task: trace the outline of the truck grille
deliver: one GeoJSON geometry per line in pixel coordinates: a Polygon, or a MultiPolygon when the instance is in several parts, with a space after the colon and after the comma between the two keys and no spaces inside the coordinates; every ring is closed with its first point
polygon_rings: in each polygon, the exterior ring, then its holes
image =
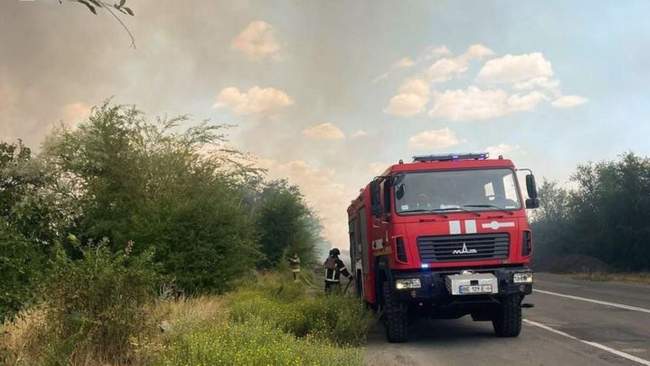
{"type": "Polygon", "coordinates": [[[464,235],[442,236],[428,236],[418,237],[417,242],[420,258],[422,262],[432,262],[489,259],[504,259],[508,257],[509,249],[509,233],[496,233],[494,234],[478,234],[464,235]]]}

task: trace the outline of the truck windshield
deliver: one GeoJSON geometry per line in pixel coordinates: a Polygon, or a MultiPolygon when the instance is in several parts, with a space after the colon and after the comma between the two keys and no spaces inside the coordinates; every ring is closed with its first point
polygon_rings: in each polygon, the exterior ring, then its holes
{"type": "Polygon", "coordinates": [[[397,213],[420,212],[451,212],[455,210],[466,211],[512,210],[521,208],[515,175],[511,169],[488,169],[484,170],[442,171],[432,172],[416,172],[399,175],[394,179],[396,209],[397,213]]]}

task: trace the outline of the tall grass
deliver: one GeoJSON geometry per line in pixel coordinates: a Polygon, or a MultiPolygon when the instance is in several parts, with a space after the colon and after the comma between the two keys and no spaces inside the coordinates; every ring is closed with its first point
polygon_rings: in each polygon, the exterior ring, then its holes
{"type": "Polygon", "coordinates": [[[222,324],[204,327],[182,335],[171,344],[164,356],[159,361],[159,365],[169,366],[182,365],[317,365],[343,365],[348,366],[361,365],[361,354],[358,348],[344,347],[338,347],[320,339],[308,338],[298,338],[279,329],[273,324],[257,319],[243,323],[232,323],[226,322],[222,324]]]}
{"type": "Polygon", "coordinates": [[[179,333],[171,339],[158,364],[163,365],[343,365],[349,366],[361,365],[362,359],[359,346],[364,342],[371,317],[358,300],[341,296],[314,295],[308,285],[310,281],[296,283],[278,274],[259,275],[255,280],[240,284],[240,289],[223,297],[225,308],[219,320],[194,327],[191,331],[179,333]]]}
{"type": "MultiPolygon", "coordinates": [[[[306,283],[297,283],[276,274],[267,274],[240,284],[240,289],[224,296],[213,295],[190,298],[156,300],[137,308],[137,314],[144,314],[146,318],[142,320],[127,339],[128,347],[124,349],[106,348],[106,338],[92,337],[79,341],[77,334],[68,335],[59,330],[61,324],[53,326],[51,313],[62,314],[47,307],[60,301],[23,311],[15,321],[6,323],[0,330],[0,364],[17,365],[202,365],[361,365],[361,354],[359,346],[363,344],[371,316],[357,300],[341,296],[327,296],[316,294],[306,283]],[[110,357],[102,349],[113,349],[116,353],[110,357]]],[[[95,320],[93,331],[101,329],[95,320]]],[[[114,327],[115,322],[108,321],[106,327],[114,327]]],[[[118,345],[122,345],[122,338],[118,338],[118,345]]]]}

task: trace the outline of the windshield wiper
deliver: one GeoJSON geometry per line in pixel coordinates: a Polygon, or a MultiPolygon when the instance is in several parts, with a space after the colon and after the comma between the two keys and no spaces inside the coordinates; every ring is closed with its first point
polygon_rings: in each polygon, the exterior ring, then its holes
{"type": "Polygon", "coordinates": [[[433,212],[446,212],[457,211],[461,211],[469,213],[472,213],[480,217],[481,216],[480,213],[477,212],[472,210],[469,210],[463,207],[449,207],[445,208],[441,208],[430,210],[433,212]]]}
{"type": "Polygon", "coordinates": [[[463,207],[483,208],[494,208],[500,211],[508,213],[509,215],[513,215],[515,214],[511,211],[501,207],[491,204],[465,204],[467,205],[463,205],[463,207]]]}
{"type": "Polygon", "coordinates": [[[416,209],[404,211],[399,212],[402,213],[416,213],[421,212],[428,213],[439,214],[444,216],[444,213],[448,212],[457,211],[461,211],[474,214],[478,216],[479,217],[481,216],[478,212],[466,209],[461,207],[450,207],[446,208],[424,209],[416,209]]]}
{"type": "Polygon", "coordinates": [[[431,213],[435,213],[434,209],[414,209],[410,210],[400,211],[400,213],[413,213],[422,212],[431,213]]]}
{"type": "Polygon", "coordinates": [[[478,216],[480,218],[481,214],[475,211],[466,209],[462,207],[449,207],[447,208],[424,209],[416,209],[404,211],[399,212],[402,213],[418,213],[422,212],[426,213],[443,214],[447,212],[458,211],[460,211],[474,214],[478,216]]]}

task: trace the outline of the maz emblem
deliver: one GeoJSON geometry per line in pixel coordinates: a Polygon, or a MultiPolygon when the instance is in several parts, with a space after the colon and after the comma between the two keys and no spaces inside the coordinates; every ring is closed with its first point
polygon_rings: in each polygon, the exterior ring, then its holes
{"type": "Polygon", "coordinates": [[[453,251],[452,254],[474,254],[478,253],[476,249],[468,249],[466,244],[467,243],[463,242],[462,249],[453,251]]]}

